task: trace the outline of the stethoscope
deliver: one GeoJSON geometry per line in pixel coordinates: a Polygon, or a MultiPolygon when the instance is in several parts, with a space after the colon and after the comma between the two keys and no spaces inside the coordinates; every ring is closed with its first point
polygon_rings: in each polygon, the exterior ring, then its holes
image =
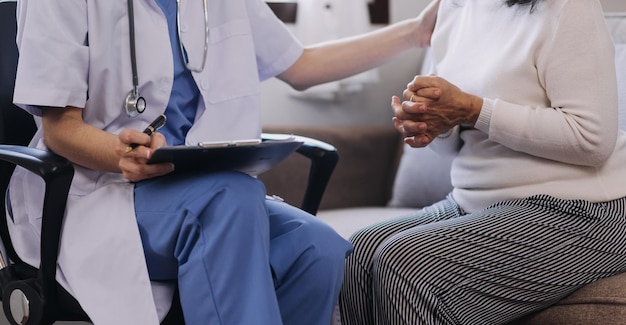
{"type": "MultiPolygon", "coordinates": [[[[129,117],[133,118],[144,112],[147,106],[144,98],[139,94],[138,83],[135,37],[134,12],[133,0],[127,0],[129,24],[130,53],[133,89],[128,94],[125,99],[124,107],[126,112],[129,117]]],[[[209,36],[208,11],[207,0],[203,0],[205,33],[204,46],[202,62],[199,68],[191,66],[189,59],[182,41],[180,18],[180,0],[177,0],[177,10],[176,14],[177,26],[178,40],[181,53],[184,62],[185,68],[193,72],[201,72],[205,69],[206,60],[208,52],[209,36]]]]}

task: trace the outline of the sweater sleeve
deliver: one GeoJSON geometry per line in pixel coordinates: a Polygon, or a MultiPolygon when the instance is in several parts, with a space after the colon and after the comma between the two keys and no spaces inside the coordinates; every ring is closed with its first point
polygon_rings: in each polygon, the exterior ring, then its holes
{"type": "Polygon", "coordinates": [[[565,2],[553,29],[553,33],[539,54],[536,61],[539,78],[545,88],[551,107],[534,107],[515,104],[494,98],[491,115],[487,121],[481,121],[476,127],[489,135],[489,138],[514,150],[549,159],[574,164],[592,166],[602,165],[614,149],[618,132],[617,117],[617,84],[615,70],[613,43],[606,27],[600,6],[596,1],[569,0],[565,2]]]}

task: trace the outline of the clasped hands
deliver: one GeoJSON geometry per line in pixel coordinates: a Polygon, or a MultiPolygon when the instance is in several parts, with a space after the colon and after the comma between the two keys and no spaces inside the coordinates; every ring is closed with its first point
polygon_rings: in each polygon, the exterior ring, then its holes
{"type": "Polygon", "coordinates": [[[437,136],[444,134],[457,125],[474,125],[479,115],[483,102],[482,98],[464,92],[456,86],[444,79],[435,75],[425,76],[418,75],[409,83],[403,93],[405,101],[401,101],[397,96],[393,96],[391,106],[394,112],[393,122],[396,129],[405,136],[405,142],[412,147],[424,147],[431,143],[437,136]]]}

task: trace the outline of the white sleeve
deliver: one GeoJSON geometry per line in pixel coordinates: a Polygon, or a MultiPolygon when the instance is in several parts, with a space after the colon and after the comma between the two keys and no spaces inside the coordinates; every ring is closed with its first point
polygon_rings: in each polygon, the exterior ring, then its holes
{"type": "Polygon", "coordinates": [[[276,16],[265,1],[261,0],[250,0],[246,2],[252,31],[260,80],[265,80],[275,76],[283,72],[293,65],[303,52],[303,47],[282,22],[276,16]]]}
{"type": "Polygon", "coordinates": [[[89,52],[87,44],[87,21],[86,4],[84,0],[69,0],[59,1],[37,0],[19,0],[18,5],[18,29],[17,42],[19,50],[19,57],[14,96],[14,102],[33,114],[40,115],[40,110],[35,106],[47,106],[62,107],[69,106],[84,107],[87,97],[87,81],[89,57],[89,52]]]}

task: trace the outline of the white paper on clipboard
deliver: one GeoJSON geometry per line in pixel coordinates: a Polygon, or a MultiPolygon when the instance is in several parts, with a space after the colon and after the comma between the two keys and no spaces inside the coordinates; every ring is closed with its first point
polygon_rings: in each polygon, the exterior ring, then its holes
{"type": "Polygon", "coordinates": [[[239,146],[256,145],[260,144],[263,141],[260,139],[245,139],[243,140],[221,141],[212,141],[200,142],[199,141],[198,146],[206,148],[217,147],[239,146]]]}

